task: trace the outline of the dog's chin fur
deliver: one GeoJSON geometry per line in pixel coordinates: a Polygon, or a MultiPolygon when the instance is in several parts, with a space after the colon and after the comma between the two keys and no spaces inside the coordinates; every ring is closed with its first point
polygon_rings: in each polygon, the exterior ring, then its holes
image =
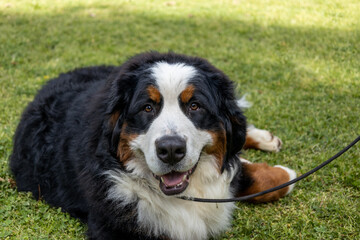
{"type": "Polygon", "coordinates": [[[147,235],[153,235],[160,238],[164,233],[172,239],[206,239],[211,236],[215,236],[228,228],[231,221],[232,213],[235,207],[235,203],[210,204],[196,203],[176,198],[180,196],[194,196],[204,198],[228,198],[233,196],[228,187],[237,169],[231,169],[220,174],[217,168],[216,160],[212,155],[202,154],[200,158],[196,169],[190,178],[190,184],[184,192],[178,195],[172,196],[166,196],[159,188],[159,181],[155,179],[152,173],[146,165],[145,159],[138,157],[131,160],[126,166],[129,173],[118,171],[110,170],[105,173],[108,179],[115,184],[110,188],[107,198],[124,206],[131,203],[137,202],[138,210],[137,222],[140,226],[144,227],[144,231],[148,231],[147,235]]]}

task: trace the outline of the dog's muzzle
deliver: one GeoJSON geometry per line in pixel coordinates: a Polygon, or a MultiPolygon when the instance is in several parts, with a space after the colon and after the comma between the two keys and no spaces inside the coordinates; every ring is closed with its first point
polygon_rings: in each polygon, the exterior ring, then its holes
{"type": "Polygon", "coordinates": [[[170,165],[174,165],[181,161],[185,156],[186,154],[186,141],[182,137],[175,135],[170,135],[168,136],[164,136],[159,139],[155,140],[156,152],[158,157],[161,161],[170,165]]]}
{"type": "MultiPolygon", "coordinates": [[[[185,157],[186,153],[186,140],[178,135],[166,135],[156,140],[155,144],[157,156],[161,161],[171,166],[174,166],[181,161],[185,157]]],[[[166,174],[159,176],[154,174],[154,177],[160,181],[159,186],[163,193],[167,195],[173,195],[182,193],[188,187],[189,183],[189,179],[196,166],[184,172],[172,171],[166,174]]]]}

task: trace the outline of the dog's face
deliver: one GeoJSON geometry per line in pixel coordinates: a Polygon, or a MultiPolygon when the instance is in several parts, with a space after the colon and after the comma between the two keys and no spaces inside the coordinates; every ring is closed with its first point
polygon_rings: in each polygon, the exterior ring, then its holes
{"type": "Polygon", "coordinates": [[[127,96],[117,99],[124,102],[113,109],[111,119],[115,126],[112,140],[116,147],[116,153],[120,161],[132,171],[137,172],[143,177],[158,181],[161,191],[167,195],[181,194],[191,182],[191,177],[202,157],[211,155],[215,160],[213,166],[220,174],[226,163],[226,159],[240,150],[244,142],[245,134],[245,120],[234,102],[231,83],[222,73],[214,68],[204,60],[198,58],[194,64],[180,56],[178,60],[172,58],[166,62],[166,59],[153,60],[145,63],[139,63],[130,65],[136,69],[124,70],[118,79],[117,94],[122,91],[128,91],[127,96]],[[129,89],[119,89],[127,86],[129,89]],[[199,67],[199,63],[205,65],[199,67]]]}

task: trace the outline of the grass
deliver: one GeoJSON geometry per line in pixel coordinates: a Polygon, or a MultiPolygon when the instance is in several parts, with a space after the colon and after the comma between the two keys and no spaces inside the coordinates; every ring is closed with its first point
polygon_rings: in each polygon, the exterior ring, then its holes
{"type": "MultiPolygon", "coordinates": [[[[60,210],[50,207],[44,202],[36,202],[29,194],[17,192],[11,179],[7,163],[12,147],[12,137],[23,109],[47,80],[76,67],[100,64],[120,64],[132,55],[147,50],[174,51],[206,58],[237,82],[239,95],[246,92],[253,105],[247,112],[248,119],[258,127],[270,130],[284,141],[283,151],[276,154],[247,150],[243,156],[252,161],[286,165],[300,173],[304,173],[326,159],[355,138],[360,132],[359,109],[360,101],[360,3],[355,0],[320,0],[288,1],[263,0],[245,1],[228,0],[216,1],[118,1],[84,0],[74,1],[6,0],[0,2],[0,190],[0,239],[83,239],[86,227],[60,210]]],[[[219,239],[360,239],[360,149],[359,144],[329,166],[298,184],[292,195],[275,203],[256,205],[239,203],[231,228],[219,239]]]]}

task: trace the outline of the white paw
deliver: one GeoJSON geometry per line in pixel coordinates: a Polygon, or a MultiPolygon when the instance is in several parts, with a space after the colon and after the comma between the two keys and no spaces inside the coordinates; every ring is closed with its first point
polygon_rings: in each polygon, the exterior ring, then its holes
{"type": "MultiPolygon", "coordinates": [[[[293,170],[289,168],[279,165],[275,165],[274,167],[281,168],[287,172],[289,176],[289,181],[290,181],[296,178],[297,176],[296,172],[293,170]]],[[[295,185],[296,184],[291,184],[290,186],[289,184],[289,189],[286,194],[287,195],[292,191],[295,185]]]]}
{"type": "Polygon", "coordinates": [[[248,137],[252,138],[254,142],[257,142],[257,148],[264,151],[275,152],[279,152],[282,146],[282,142],[281,139],[269,132],[270,131],[255,128],[254,126],[250,126],[247,130],[247,133],[248,137]]]}

